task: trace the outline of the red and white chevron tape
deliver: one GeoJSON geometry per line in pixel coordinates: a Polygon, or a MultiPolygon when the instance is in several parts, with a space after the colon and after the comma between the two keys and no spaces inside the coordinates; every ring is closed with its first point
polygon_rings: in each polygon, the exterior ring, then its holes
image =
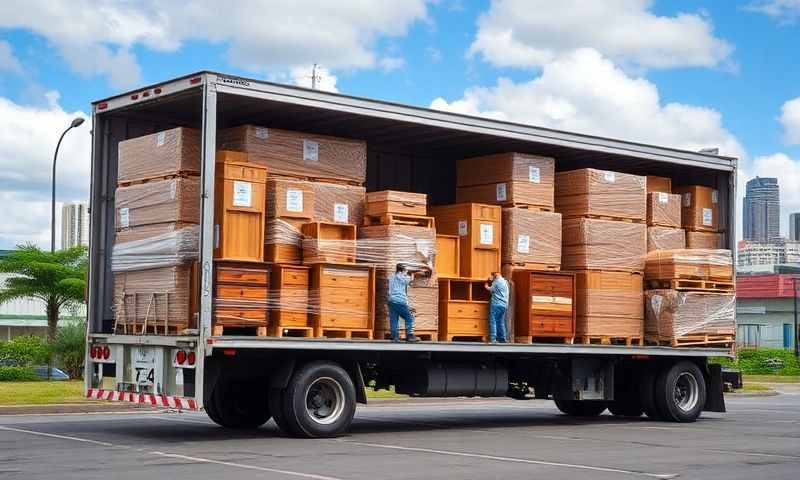
{"type": "Polygon", "coordinates": [[[183,410],[197,410],[198,406],[194,399],[160,394],[152,394],[114,391],[110,390],[94,389],[88,389],[86,397],[90,399],[115,401],[150,405],[154,407],[172,408],[183,410]]]}

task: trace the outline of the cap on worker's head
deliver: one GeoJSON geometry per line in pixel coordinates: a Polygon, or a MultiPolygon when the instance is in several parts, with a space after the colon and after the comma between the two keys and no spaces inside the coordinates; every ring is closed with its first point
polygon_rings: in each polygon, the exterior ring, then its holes
{"type": "Polygon", "coordinates": [[[398,263],[396,266],[396,273],[403,272],[401,271],[405,270],[405,265],[402,263],[398,263]]]}

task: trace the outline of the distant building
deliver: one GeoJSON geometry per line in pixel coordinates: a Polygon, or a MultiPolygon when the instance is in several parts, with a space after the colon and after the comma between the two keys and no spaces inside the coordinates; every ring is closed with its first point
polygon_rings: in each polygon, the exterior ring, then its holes
{"type": "Polygon", "coordinates": [[[790,218],[790,222],[789,239],[792,241],[800,241],[800,213],[792,213],[789,218],[790,218]]]}
{"type": "Polygon", "coordinates": [[[739,242],[737,256],[737,265],[742,266],[771,265],[800,264],[800,242],[794,241],[789,241],[783,238],[780,238],[772,243],[763,243],[744,241],[739,242]]]}
{"type": "MultiPolygon", "coordinates": [[[[798,314],[794,297],[800,292],[795,292],[795,277],[800,277],[800,275],[773,274],[769,275],[737,276],[737,304],[736,308],[737,342],[740,346],[793,349],[797,336],[795,329],[795,319],[798,314]]],[[[800,290],[800,278],[796,283],[800,290]]]]}
{"type": "Polygon", "coordinates": [[[780,239],[780,210],[779,189],[777,178],[767,178],[757,177],[747,182],[743,208],[743,240],[761,243],[772,243],[780,239]]]}
{"type": "Polygon", "coordinates": [[[64,249],[80,245],[88,246],[89,234],[89,224],[88,205],[83,202],[75,202],[71,203],[67,203],[62,206],[62,235],[61,248],[64,249]]]}

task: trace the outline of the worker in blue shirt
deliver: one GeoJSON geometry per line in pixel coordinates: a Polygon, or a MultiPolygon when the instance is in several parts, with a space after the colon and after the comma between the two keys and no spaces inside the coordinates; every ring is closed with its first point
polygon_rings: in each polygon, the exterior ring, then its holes
{"type": "Polygon", "coordinates": [[[489,334],[491,343],[498,341],[501,343],[507,343],[506,322],[506,314],[508,306],[509,292],[509,284],[500,272],[493,272],[491,277],[485,285],[486,290],[490,292],[491,296],[489,314],[489,334]]]}
{"type": "Polygon", "coordinates": [[[387,302],[390,320],[391,339],[396,342],[400,341],[399,330],[399,317],[403,318],[405,323],[406,337],[406,342],[417,342],[421,340],[413,334],[413,329],[415,320],[413,310],[408,303],[407,289],[409,285],[414,279],[418,272],[413,272],[409,273],[407,266],[399,262],[396,266],[396,273],[389,278],[389,288],[387,302]]]}

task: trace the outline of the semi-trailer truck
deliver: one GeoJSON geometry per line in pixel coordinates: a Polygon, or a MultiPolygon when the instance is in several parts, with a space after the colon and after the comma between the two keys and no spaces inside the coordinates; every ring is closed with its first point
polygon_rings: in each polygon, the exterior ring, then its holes
{"type": "Polygon", "coordinates": [[[218,130],[246,123],[363,140],[367,143],[367,191],[390,189],[425,193],[434,205],[454,202],[456,159],[502,152],[526,152],[555,157],[557,171],[587,167],[669,177],[679,184],[699,184],[717,189],[724,243],[728,249],[734,247],[736,158],[536,127],[267,82],[203,71],[93,102],[87,340],[84,384],[88,398],[149,404],[153,406],[203,411],[222,427],[244,429],[260,427],[271,418],[288,436],[331,437],[347,431],[359,403],[367,403],[366,388],[391,388],[411,396],[445,397],[471,396],[552,399],[564,414],[581,417],[598,415],[608,409],[615,415],[640,416],[679,422],[692,422],[704,411],[725,411],[720,365],[709,363],[709,357],[729,355],[727,348],[677,348],[661,346],[576,344],[491,344],[464,342],[397,343],[379,340],[212,335],[214,243],[215,163],[218,130]],[[118,144],[124,140],[176,127],[190,127],[201,131],[200,213],[196,329],[170,334],[120,334],[115,328],[113,253],[118,144]]]}

